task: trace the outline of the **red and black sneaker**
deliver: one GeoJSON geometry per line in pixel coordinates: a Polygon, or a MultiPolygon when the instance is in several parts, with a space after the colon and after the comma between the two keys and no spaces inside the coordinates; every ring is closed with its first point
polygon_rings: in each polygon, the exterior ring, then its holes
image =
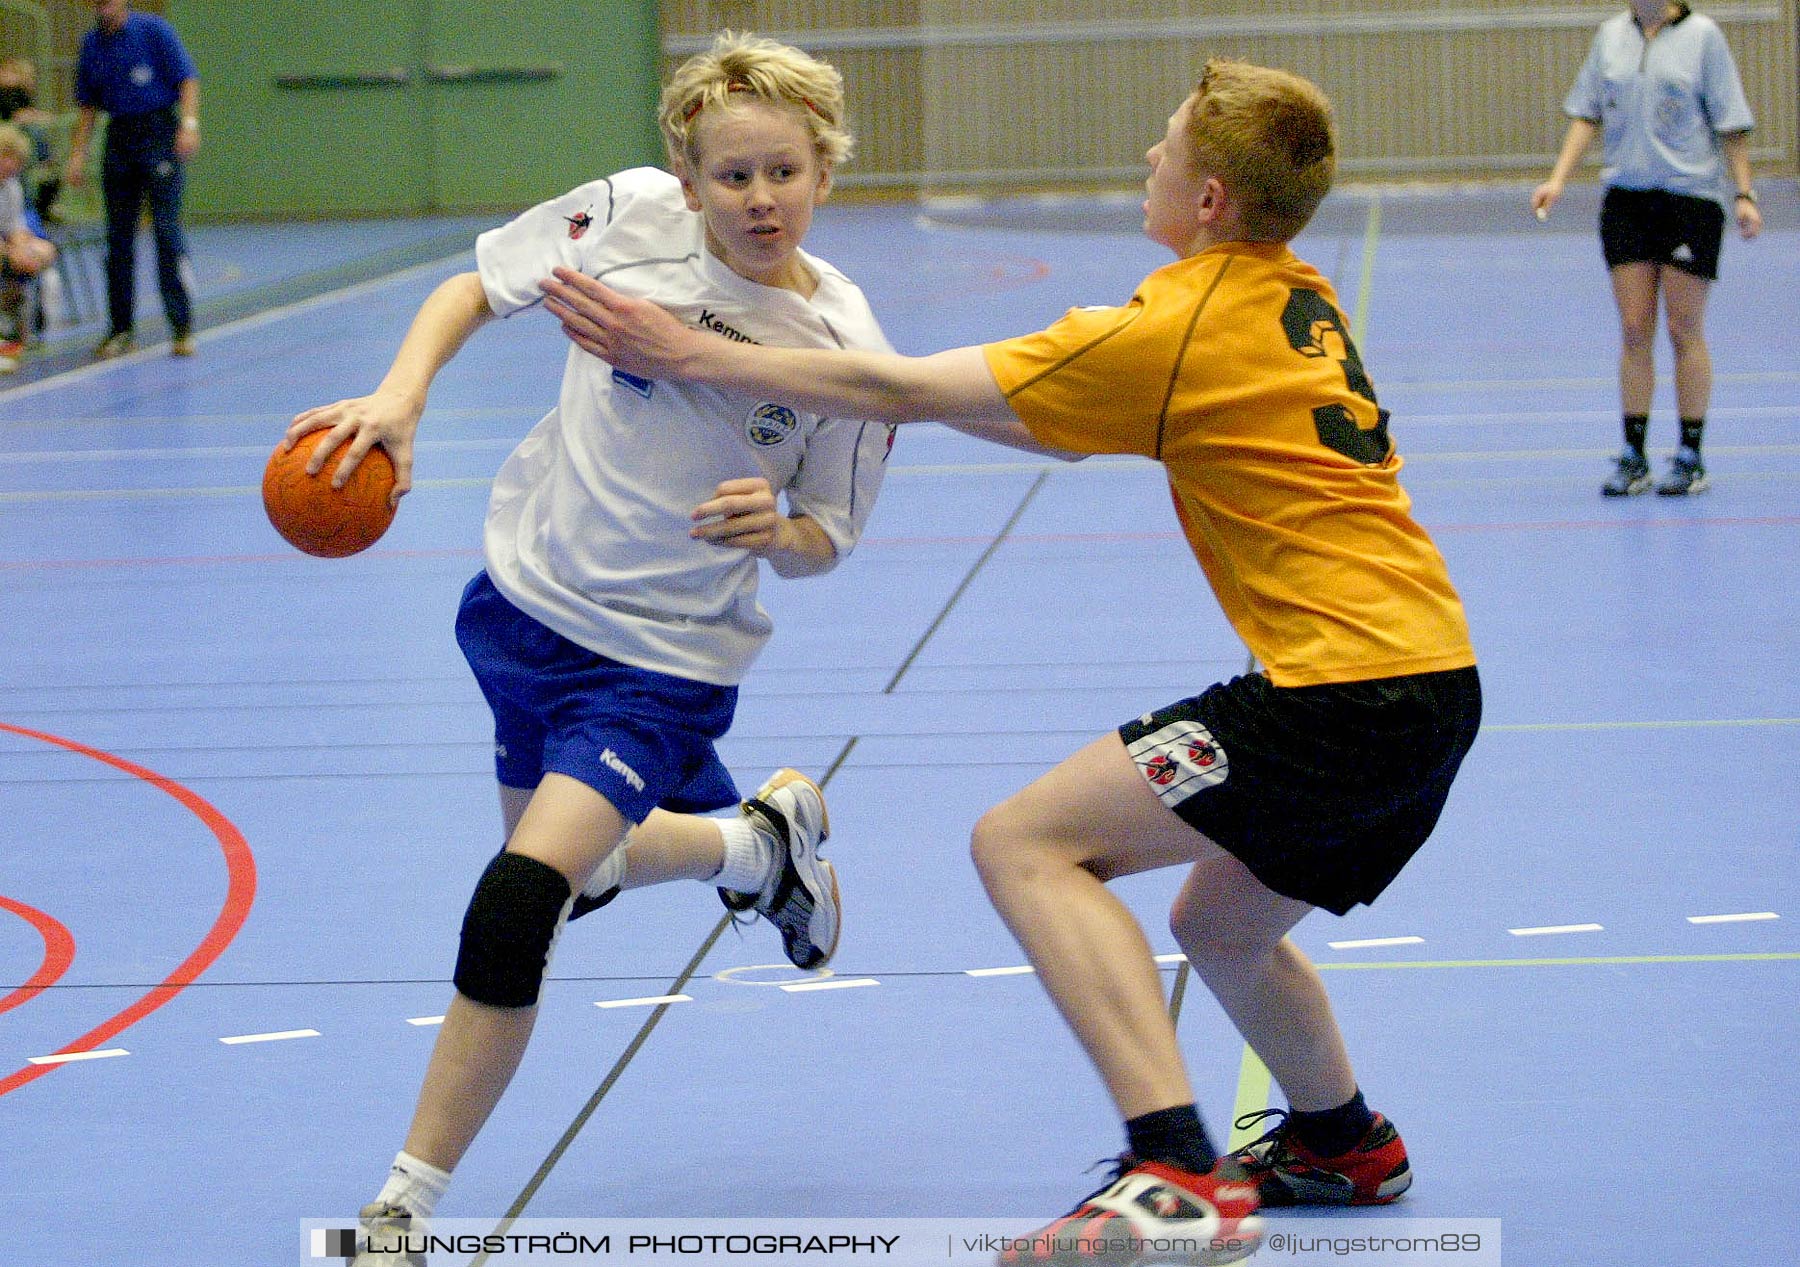
{"type": "Polygon", "coordinates": [[[1071,1213],[1031,1234],[1013,1239],[996,1260],[1000,1267],[1133,1267],[1148,1263],[1209,1267],[1240,1261],[1256,1252],[1262,1241],[1262,1221],[1253,1215],[1258,1206],[1257,1185],[1227,1159],[1206,1174],[1195,1174],[1159,1162],[1140,1161],[1128,1154],[1118,1159],[1112,1182],[1083,1201],[1071,1213]]]}
{"type": "Polygon", "coordinates": [[[1375,1205],[1393,1202],[1411,1186],[1412,1176],[1404,1142],[1392,1124],[1378,1112],[1360,1143],[1342,1154],[1325,1158],[1311,1151],[1296,1137],[1286,1110],[1270,1109],[1241,1116],[1235,1124],[1240,1132],[1271,1116],[1279,1119],[1273,1128],[1232,1157],[1259,1186],[1261,1203],[1270,1207],[1300,1205],[1375,1205]]]}

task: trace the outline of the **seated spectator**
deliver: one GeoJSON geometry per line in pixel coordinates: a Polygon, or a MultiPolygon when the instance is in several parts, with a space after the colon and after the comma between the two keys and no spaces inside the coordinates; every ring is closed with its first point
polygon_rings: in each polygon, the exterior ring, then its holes
{"type": "Polygon", "coordinates": [[[22,56],[0,60],[0,120],[20,128],[33,142],[33,156],[21,178],[27,194],[27,216],[34,231],[41,234],[46,217],[60,190],[61,182],[50,140],[51,115],[35,105],[37,74],[34,63],[22,56]]]}
{"type": "Polygon", "coordinates": [[[0,375],[18,371],[29,329],[27,300],[33,280],[55,260],[55,247],[30,227],[20,175],[33,155],[31,138],[13,124],[0,124],[0,375]]]}

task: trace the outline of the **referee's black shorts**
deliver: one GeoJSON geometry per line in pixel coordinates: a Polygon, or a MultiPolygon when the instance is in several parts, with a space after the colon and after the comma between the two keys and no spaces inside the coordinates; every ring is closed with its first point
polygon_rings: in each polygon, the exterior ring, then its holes
{"type": "Polygon", "coordinates": [[[1468,668],[1359,682],[1292,688],[1277,687],[1260,673],[1238,677],[1119,727],[1128,751],[1158,795],[1177,815],[1240,860],[1268,889],[1340,914],[1378,897],[1430,835],[1444,805],[1450,785],[1480,726],[1481,694],[1477,670],[1468,668]]]}
{"type": "Polygon", "coordinates": [[[1609,186],[1604,195],[1598,228],[1607,268],[1634,263],[1654,263],[1676,268],[1708,281],[1717,279],[1725,218],[1724,209],[1716,200],[1655,190],[1635,190],[1609,186]]]}

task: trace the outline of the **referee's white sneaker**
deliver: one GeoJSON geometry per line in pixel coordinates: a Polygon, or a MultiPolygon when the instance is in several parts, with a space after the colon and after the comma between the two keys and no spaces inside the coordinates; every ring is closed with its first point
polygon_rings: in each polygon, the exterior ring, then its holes
{"type": "Polygon", "coordinates": [[[829,833],[829,818],[822,791],[811,779],[794,769],[782,769],[770,777],[754,796],[739,806],[753,828],[772,843],[775,863],[760,894],[718,889],[722,901],[733,912],[753,911],[773,924],[781,935],[787,957],[796,966],[808,970],[825,965],[836,951],[840,930],[840,895],[834,868],[818,854],[829,833]]]}

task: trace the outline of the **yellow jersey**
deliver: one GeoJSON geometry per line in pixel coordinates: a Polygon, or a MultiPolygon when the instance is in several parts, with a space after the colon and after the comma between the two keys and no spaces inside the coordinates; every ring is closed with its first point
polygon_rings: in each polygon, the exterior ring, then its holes
{"type": "Polygon", "coordinates": [[[1181,527],[1228,619],[1278,687],[1347,682],[1466,667],[1475,664],[1465,614],[1439,551],[1414,518],[1382,410],[1328,281],[1281,243],[1221,243],[1150,274],[1125,307],[1072,310],[1045,331],[984,346],[985,359],[1015,413],[1036,438],[1067,451],[1145,455],[1164,464],[1181,527]]]}

